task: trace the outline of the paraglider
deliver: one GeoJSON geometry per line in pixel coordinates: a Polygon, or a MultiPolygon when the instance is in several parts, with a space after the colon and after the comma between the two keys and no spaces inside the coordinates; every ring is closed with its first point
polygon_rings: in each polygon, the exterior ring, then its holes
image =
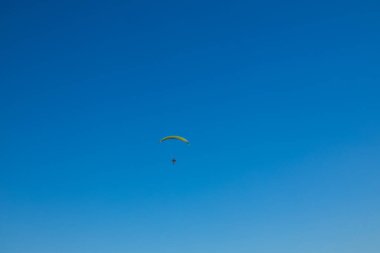
{"type": "MultiPolygon", "coordinates": [[[[181,142],[183,142],[187,144],[190,144],[190,142],[185,138],[181,136],[171,135],[172,136],[167,136],[161,139],[160,141],[161,143],[169,140],[177,140],[181,142]]],[[[175,165],[177,161],[175,157],[173,157],[171,161],[173,165],[175,165]]]]}

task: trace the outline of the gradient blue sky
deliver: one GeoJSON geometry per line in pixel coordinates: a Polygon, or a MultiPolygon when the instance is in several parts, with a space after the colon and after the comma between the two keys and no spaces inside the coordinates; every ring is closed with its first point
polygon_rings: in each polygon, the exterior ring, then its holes
{"type": "Polygon", "coordinates": [[[0,246],[1,253],[126,253],[207,253],[211,252],[318,253],[354,252],[379,253],[380,247],[380,1],[148,1],[3,1],[0,7],[0,246]],[[158,144],[159,138],[171,134],[184,135],[192,142],[191,146],[158,144]],[[172,167],[170,149],[177,150],[178,164],[172,167]]]}

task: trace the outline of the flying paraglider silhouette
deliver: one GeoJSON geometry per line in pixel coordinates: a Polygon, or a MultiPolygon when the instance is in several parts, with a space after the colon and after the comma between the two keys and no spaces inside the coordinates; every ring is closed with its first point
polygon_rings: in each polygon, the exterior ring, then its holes
{"type": "MultiPolygon", "coordinates": [[[[170,135],[172,136],[167,136],[161,139],[160,141],[161,143],[169,140],[177,140],[187,144],[191,144],[190,143],[186,138],[180,136],[170,135]]],[[[173,165],[175,165],[177,161],[175,157],[173,157],[171,161],[173,165]]]]}

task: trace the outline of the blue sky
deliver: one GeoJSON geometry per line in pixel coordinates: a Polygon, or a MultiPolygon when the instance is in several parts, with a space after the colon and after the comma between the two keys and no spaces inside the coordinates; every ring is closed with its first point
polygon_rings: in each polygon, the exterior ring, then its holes
{"type": "Polygon", "coordinates": [[[81,1],[0,1],[0,107],[1,111],[0,158],[0,251],[4,253],[99,252],[169,253],[236,252],[298,252],[303,253],[378,252],[380,245],[380,159],[380,47],[380,5],[378,1],[259,2],[249,1],[81,1]],[[190,147],[179,143],[158,143],[161,137],[173,134],[183,135],[191,141],[190,147]],[[177,156],[177,166],[170,164],[173,151],[177,156]]]}

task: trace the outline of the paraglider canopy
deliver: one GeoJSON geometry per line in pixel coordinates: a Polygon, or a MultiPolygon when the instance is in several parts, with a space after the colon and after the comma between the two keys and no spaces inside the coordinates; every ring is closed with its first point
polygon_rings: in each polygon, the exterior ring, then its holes
{"type": "Polygon", "coordinates": [[[161,139],[160,142],[163,142],[168,140],[172,140],[172,139],[181,141],[187,144],[190,144],[190,142],[186,139],[184,137],[172,135],[173,136],[167,136],[161,139]]]}

